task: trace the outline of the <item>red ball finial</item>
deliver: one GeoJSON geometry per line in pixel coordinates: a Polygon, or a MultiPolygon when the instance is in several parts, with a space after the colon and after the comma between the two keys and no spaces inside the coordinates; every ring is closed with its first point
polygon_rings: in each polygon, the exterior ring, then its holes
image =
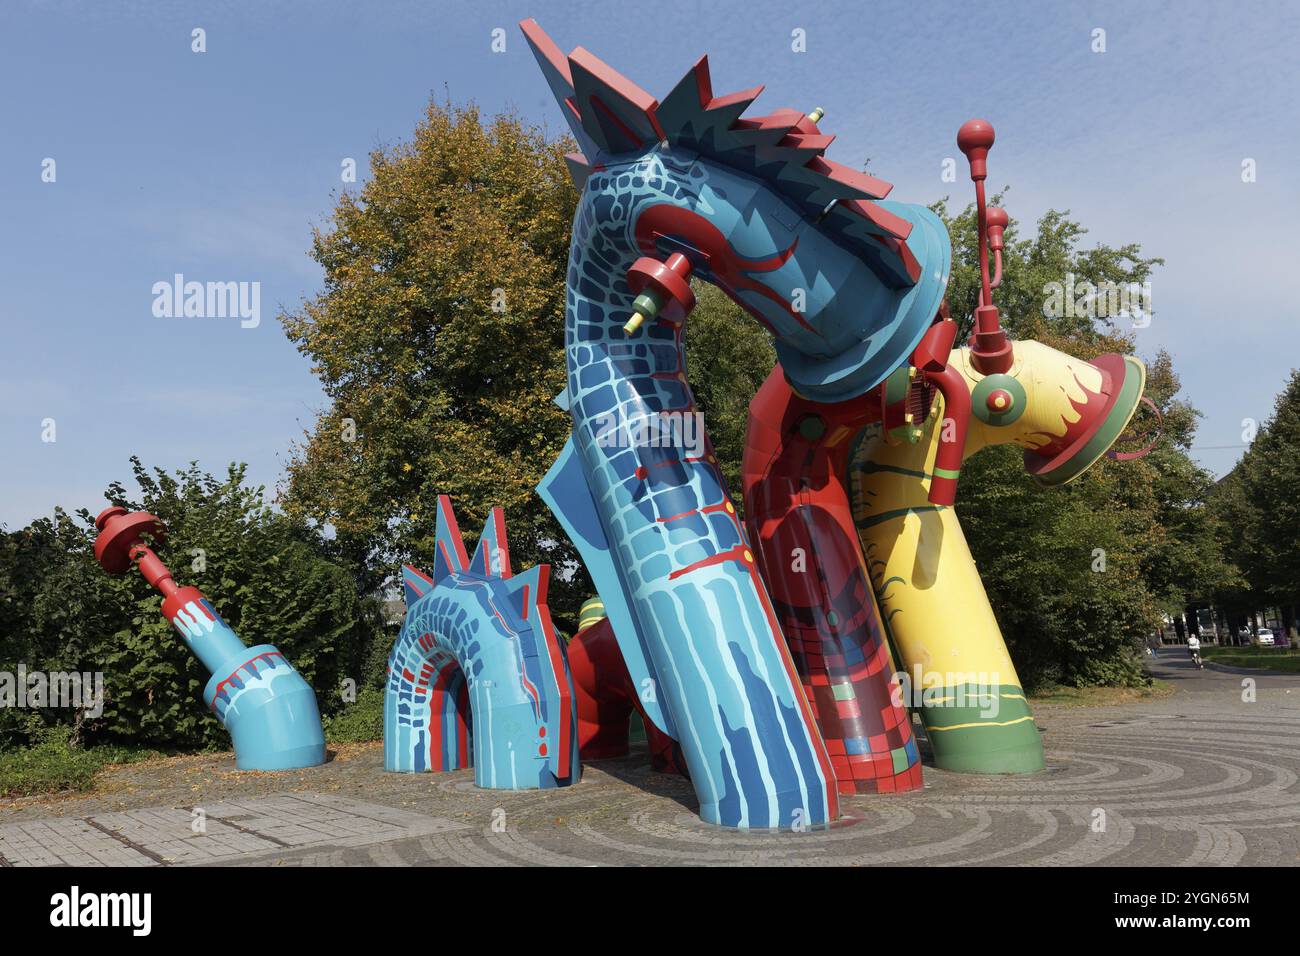
{"type": "Polygon", "coordinates": [[[987,155],[996,138],[992,125],[983,119],[972,119],[963,124],[958,132],[957,141],[960,150],[967,156],[970,166],[972,180],[979,181],[987,177],[987,155]]]}

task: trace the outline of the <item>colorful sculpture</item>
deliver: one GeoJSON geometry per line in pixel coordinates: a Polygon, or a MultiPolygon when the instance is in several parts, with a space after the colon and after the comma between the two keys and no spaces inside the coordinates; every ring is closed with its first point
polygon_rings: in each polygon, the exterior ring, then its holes
{"type": "Polygon", "coordinates": [[[1113,355],[1082,363],[1035,343],[1010,343],[993,304],[1006,215],[986,208],[983,183],[994,130],[981,120],[965,124],[958,138],[976,185],[983,290],[969,347],[953,350],[956,328],[943,304],[952,250],[940,220],[923,207],[885,201],[890,185],[827,160],[820,110],[741,118],[760,89],[714,97],[704,57],[660,103],[581,47],[566,57],[533,21],[520,24],[582,152],[567,158],[581,195],[573,230],[566,309],[567,387],[556,401],[573,415],[573,436],[538,489],[574,541],[600,593],[631,680],[650,721],[678,743],[706,821],[740,827],[818,826],[837,817],[839,792],[898,791],[921,785],[909,714],[893,675],[902,664],[939,692],[918,706],[939,765],[982,773],[1041,768],[1041,744],[951,507],[964,457],[988,443],[1019,441],[1032,474],[1044,485],[1070,480],[1104,453],[1128,423],[1140,398],[1144,371],[1137,360],[1113,355]],[[697,414],[685,372],[681,333],[693,304],[692,277],[718,285],[772,333],[780,363],[753,403],[744,472],[749,534],[741,527],[706,437],[688,449],[680,431],[697,414]]]}
{"type": "Polygon", "coordinates": [[[583,605],[578,631],[568,645],[567,652],[577,708],[580,753],[583,760],[596,760],[625,756],[629,751],[630,716],[636,711],[643,723],[653,769],[667,773],[682,772],[681,752],[675,741],[659,730],[648,717],[640,701],[640,690],[633,685],[600,599],[595,598],[583,605]]]}
{"type": "Polygon", "coordinates": [[[437,553],[431,577],[407,566],[403,575],[407,609],[404,623],[390,656],[384,714],[384,757],[386,770],[411,773],[447,771],[474,765],[476,785],[497,790],[565,787],[580,779],[580,766],[572,688],[564,647],[553,628],[546,602],[549,566],[539,565],[517,576],[512,573],[502,510],[493,509],[472,559],[468,558],[449,497],[439,496],[436,532],[437,553]]]}
{"type": "Polygon", "coordinates": [[[146,512],[129,513],[122,507],[109,507],[96,517],[98,533],[94,548],[95,557],[108,574],[123,574],[135,563],[146,580],[164,595],[161,611],[212,675],[203,692],[204,701],[231,734],[238,769],[273,771],[315,766],[325,762],[325,743],[315,692],[278,649],[269,643],[247,648],[197,587],[178,587],[171,573],[143,539],[146,535],[161,544],[167,535],[161,520],[146,512]]]}
{"type": "Polygon", "coordinates": [[[894,666],[859,540],[847,488],[849,455],[857,434],[882,415],[879,389],[853,401],[827,405],[795,397],[778,365],[752,401],[743,466],[743,489],[748,527],[794,663],[828,749],[841,793],[899,792],[922,787],[920,760],[909,713],[893,684],[894,666]]]}
{"type": "MultiPolygon", "coordinates": [[[[923,423],[916,443],[889,444],[879,425],[859,436],[848,466],[851,500],[859,534],[902,671],[908,674],[914,705],[924,724],[937,766],[950,770],[988,773],[1033,771],[1044,767],[1041,740],[954,510],[934,503],[930,493],[947,415],[946,395],[935,400],[939,410],[923,423]]],[[[971,424],[956,462],[990,445],[1016,442],[1024,447],[1026,468],[1037,482],[1048,488],[1072,480],[1107,452],[1128,423],[1143,392],[1145,367],[1131,356],[1106,355],[1087,363],[1032,341],[1012,342],[1012,360],[1006,372],[981,372],[979,354],[968,347],[952,351],[949,363],[971,409],[971,424]]]]}
{"type": "Polygon", "coordinates": [[[821,110],[741,117],[760,89],[715,98],[703,57],[660,104],[581,47],[565,57],[534,22],[521,27],[582,151],[567,158],[581,195],[573,230],[566,304],[567,386],[555,401],[573,417],[572,435],[538,489],[571,537],[599,591],[567,652],[556,640],[545,605],[545,568],[534,569],[531,589],[510,576],[499,510],[468,561],[446,497],[439,499],[438,558],[432,579],[406,569],[408,617],[392,656],[385,719],[385,766],[399,771],[452,769],[467,764],[472,718],[476,779],[482,787],[560,786],[577,778],[579,760],[623,755],[633,709],[645,720],[654,765],[689,775],[706,821],[743,828],[822,827],[837,818],[839,794],[910,791],[923,782],[911,714],[918,711],[939,767],[974,772],[1023,772],[1042,768],[1042,745],[952,507],[964,457],[990,444],[1018,442],[1036,482],[1065,484],[1109,451],[1141,401],[1144,367],[1131,357],[1110,355],[1085,363],[1037,343],[1008,341],[991,294],[1000,282],[1005,212],[985,207],[984,185],[993,127],[973,120],[958,133],[976,186],[982,289],[970,343],[960,348],[944,300],[952,249],[942,223],[924,207],[884,201],[890,185],[826,160],[821,110]],[[742,526],[699,418],[685,373],[682,328],[695,302],[692,278],[720,286],[773,334],[779,363],[752,402],[742,478],[748,529],[742,526]]]}

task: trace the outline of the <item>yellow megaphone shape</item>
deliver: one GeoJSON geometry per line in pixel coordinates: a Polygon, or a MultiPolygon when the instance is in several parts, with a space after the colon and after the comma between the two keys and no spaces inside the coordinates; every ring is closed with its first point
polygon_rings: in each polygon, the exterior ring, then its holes
{"type": "Polygon", "coordinates": [[[969,391],[971,416],[962,429],[945,416],[943,396],[937,392],[916,443],[896,440],[883,428],[865,431],[849,465],[850,495],[863,549],[913,709],[920,712],[938,767],[965,772],[1027,772],[1043,768],[1041,741],[954,509],[929,501],[938,456],[944,443],[965,432],[961,461],[987,446],[1014,443],[1024,447],[1025,468],[1039,485],[1059,486],[1079,476],[1108,451],[1127,426],[1141,400],[1146,369],[1138,359],[1111,353],[1086,362],[1034,341],[1010,342],[1011,360],[1005,371],[981,372],[979,358],[969,347],[951,351],[949,362],[969,391]]]}

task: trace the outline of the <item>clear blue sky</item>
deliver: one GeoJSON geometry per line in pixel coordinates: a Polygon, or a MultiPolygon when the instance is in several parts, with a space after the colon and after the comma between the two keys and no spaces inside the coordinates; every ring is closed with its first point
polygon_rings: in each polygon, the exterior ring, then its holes
{"type": "Polygon", "coordinates": [[[940,166],[963,119],[983,115],[998,129],[991,181],[1012,186],[1006,205],[1014,217],[1030,223],[1049,207],[1067,208],[1091,229],[1089,241],[1134,242],[1169,261],[1152,283],[1156,319],[1138,338],[1141,353],[1171,350],[1187,394],[1204,413],[1197,457],[1218,474],[1236,461],[1243,418],[1265,419],[1297,356],[1295,299],[1286,284],[1295,271],[1300,189],[1300,66],[1293,50],[1300,26],[1295,4],[964,2],[494,2],[96,2],[6,0],[0,12],[0,491],[0,521],[12,529],[59,506],[99,508],[108,481],[128,478],[128,455],[172,469],[194,458],[211,471],[243,459],[255,480],[275,487],[288,451],[324,400],[308,364],[284,338],[275,315],[318,290],[322,274],[308,256],[311,224],[323,222],[338,195],[341,159],[355,156],[364,175],[369,150],[406,139],[432,94],[477,102],[489,112],[511,107],[559,132],[563,124],[515,24],[534,15],[565,51],[582,44],[661,97],[701,52],[709,52],[717,92],[765,83],[760,109],[826,107],[823,129],[839,135],[829,155],[896,183],[894,198],[925,203],[947,194],[966,202],[970,184],[940,182],[940,166]],[[155,318],[151,286],[180,272],[188,279],[261,282],[261,325],[245,330],[236,319],[155,318]],[[508,52],[491,53],[491,30],[508,29],[508,52]],[[190,52],[193,27],[207,30],[207,53],[190,52]],[[807,31],[807,54],[789,51],[793,28],[807,31]],[[1105,28],[1107,53],[1090,52],[1091,30],[1105,28]],[[1241,162],[1257,162],[1258,182],[1241,183],[1241,162]],[[57,161],[57,182],[40,181],[46,157],[57,161]],[[45,418],[56,420],[57,442],[41,441],[45,418]]]}

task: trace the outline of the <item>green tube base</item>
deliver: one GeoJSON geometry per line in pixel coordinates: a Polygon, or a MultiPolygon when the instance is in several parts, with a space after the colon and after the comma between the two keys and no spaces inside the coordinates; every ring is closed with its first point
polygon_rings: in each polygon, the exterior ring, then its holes
{"type": "Polygon", "coordinates": [[[926,700],[918,707],[936,765],[940,769],[962,773],[1000,774],[1037,772],[1046,768],[1040,733],[1019,687],[1005,685],[998,688],[996,706],[990,693],[973,688],[926,689],[926,700]]]}

